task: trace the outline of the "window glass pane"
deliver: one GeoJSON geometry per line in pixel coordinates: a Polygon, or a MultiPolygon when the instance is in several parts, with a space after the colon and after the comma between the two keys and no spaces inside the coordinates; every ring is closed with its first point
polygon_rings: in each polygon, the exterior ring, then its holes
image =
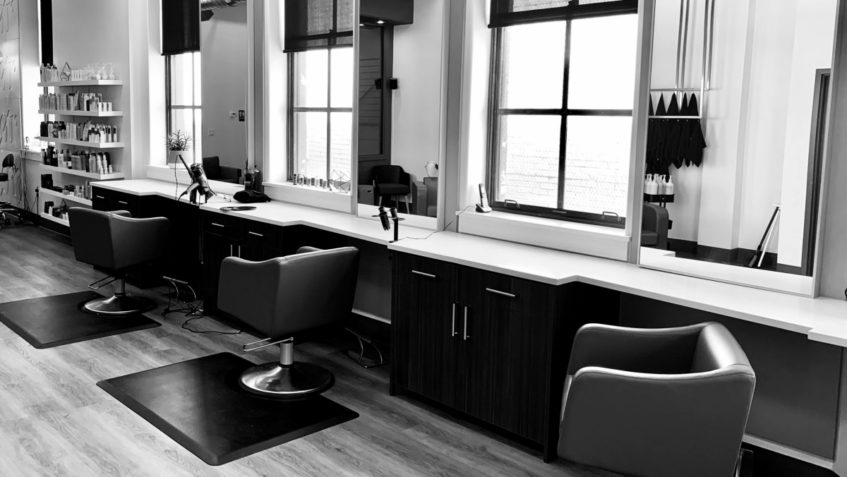
{"type": "Polygon", "coordinates": [[[295,112],[294,117],[294,136],[293,140],[294,148],[294,172],[305,177],[326,178],[327,150],[327,112],[295,112]]]}
{"type": "Polygon", "coordinates": [[[192,59],[194,65],[193,70],[195,73],[193,76],[193,80],[194,106],[202,106],[202,74],[201,55],[198,51],[194,53],[191,53],[192,59]]]}
{"type": "Polygon", "coordinates": [[[635,85],[637,26],[637,15],[618,15],[612,16],[578,20],[572,21],[569,79],[568,108],[573,109],[632,109],[635,85]]]}
{"type": "Polygon", "coordinates": [[[200,70],[196,70],[197,74],[195,79],[193,53],[184,53],[177,55],[173,55],[169,57],[170,65],[170,84],[171,104],[176,105],[192,105],[194,100],[194,94],[193,89],[195,81],[199,82],[200,70]]]}
{"type": "Polygon", "coordinates": [[[562,22],[547,22],[535,24],[507,27],[503,29],[501,68],[501,108],[561,108],[564,70],[566,23],[562,22]]]}
{"type": "Polygon", "coordinates": [[[327,107],[328,58],[328,50],[311,50],[294,54],[294,67],[295,107],[327,107]]]}
{"type": "Polygon", "coordinates": [[[189,145],[189,150],[182,155],[186,162],[190,164],[196,162],[195,151],[201,150],[196,142],[200,128],[199,120],[201,113],[199,109],[195,111],[193,108],[180,108],[171,110],[171,129],[168,133],[180,131],[191,137],[191,141],[189,145]]]}
{"type": "Polygon", "coordinates": [[[334,180],[342,180],[342,178],[349,178],[351,173],[352,129],[352,112],[342,112],[340,113],[331,113],[330,118],[331,139],[330,144],[330,164],[331,174],[330,178],[334,180]]]}
{"type": "Polygon", "coordinates": [[[632,117],[570,116],[567,123],[567,136],[564,209],[600,214],[605,211],[615,212],[623,218],[626,214],[632,117]]]}
{"type": "Polygon", "coordinates": [[[513,0],[512,11],[516,12],[541,9],[561,7],[567,6],[570,0],[513,0]]]}
{"type": "Polygon", "coordinates": [[[500,120],[499,169],[499,177],[496,201],[515,200],[522,204],[555,208],[557,204],[557,194],[559,152],[561,116],[554,116],[503,115],[500,120]]]}
{"type": "Polygon", "coordinates": [[[336,108],[353,108],[353,76],[354,72],[353,61],[353,48],[348,48],[337,48],[330,50],[331,66],[331,107],[336,108]]]}

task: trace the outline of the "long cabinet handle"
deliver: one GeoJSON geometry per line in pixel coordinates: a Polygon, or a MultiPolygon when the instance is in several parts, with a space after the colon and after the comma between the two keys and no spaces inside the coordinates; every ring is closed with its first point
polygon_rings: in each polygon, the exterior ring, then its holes
{"type": "Polygon", "coordinates": [[[452,305],[452,310],[451,331],[451,337],[455,337],[458,334],[456,330],[456,310],[457,304],[454,302],[452,305]]]}
{"type": "Polygon", "coordinates": [[[416,270],[412,270],[411,272],[412,274],[428,278],[432,278],[433,279],[437,278],[437,276],[433,274],[423,272],[416,270]]]}
{"type": "Polygon", "coordinates": [[[229,256],[234,256],[234,248],[233,244],[231,244],[229,245],[230,251],[229,256]]]}
{"type": "Polygon", "coordinates": [[[128,205],[128,202],[126,201],[122,201],[118,200],[120,201],[116,201],[120,204],[124,205],[128,205]]]}
{"type": "Polygon", "coordinates": [[[241,253],[241,245],[239,244],[238,246],[237,257],[241,258],[242,254],[241,253]]]}
{"type": "Polygon", "coordinates": [[[221,224],[212,222],[211,225],[217,227],[221,228],[225,228],[225,226],[221,224]]]}
{"type": "Polygon", "coordinates": [[[262,238],[264,237],[264,235],[256,232],[250,231],[248,231],[248,234],[254,236],[262,238]]]}
{"type": "Polygon", "coordinates": [[[468,306],[464,306],[463,329],[463,341],[467,341],[470,337],[468,333],[468,306]]]}
{"type": "Polygon", "coordinates": [[[96,195],[95,196],[96,199],[104,200],[105,198],[104,196],[96,195]]]}
{"type": "Polygon", "coordinates": [[[516,298],[516,295],[512,293],[502,291],[490,288],[485,288],[486,291],[493,294],[510,298],[516,298]]]}

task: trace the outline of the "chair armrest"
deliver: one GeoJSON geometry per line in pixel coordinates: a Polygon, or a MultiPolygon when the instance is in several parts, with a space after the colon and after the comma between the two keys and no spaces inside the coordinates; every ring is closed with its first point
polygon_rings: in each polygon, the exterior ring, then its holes
{"type": "Polygon", "coordinates": [[[170,236],[170,227],[169,220],[163,217],[145,218],[134,218],[125,216],[121,214],[113,214],[111,222],[112,244],[113,242],[115,269],[119,270],[153,260],[164,255],[170,236]]]}
{"type": "Polygon", "coordinates": [[[659,373],[688,372],[691,358],[696,347],[698,334],[706,324],[698,324],[684,327],[651,329],[628,328],[601,324],[586,324],[579,329],[575,335],[568,365],[567,375],[573,375],[580,369],[587,366],[600,366],[616,369],[659,373]]]}
{"type": "Polygon", "coordinates": [[[580,369],[574,377],[568,394],[560,430],[559,453],[563,458],[612,470],[626,469],[638,475],[674,475],[667,470],[702,460],[703,472],[696,475],[731,475],[735,459],[744,431],[755,384],[755,378],[744,370],[726,369],[693,374],[663,375],[625,372],[595,367],[580,369]]]}

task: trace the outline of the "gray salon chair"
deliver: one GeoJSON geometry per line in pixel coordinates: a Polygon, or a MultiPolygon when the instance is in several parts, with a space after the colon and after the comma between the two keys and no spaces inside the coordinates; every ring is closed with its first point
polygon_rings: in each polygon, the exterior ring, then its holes
{"type": "Polygon", "coordinates": [[[356,247],[344,247],[326,250],[303,246],[296,254],[259,262],[253,262],[233,257],[225,258],[221,265],[218,295],[218,308],[242,321],[268,338],[245,346],[244,351],[252,351],[281,342],[280,361],[255,366],[242,373],[240,380],[241,386],[252,393],[281,398],[295,398],[320,393],[332,386],[334,378],[331,372],[312,364],[293,361],[294,335],[338,324],[351,313],[356,286],[359,256],[356,247]]]}
{"type": "Polygon", "coordinates": [[[667,209],[651,203],[643,203],[641,239],[641,246],[667,250],[668,246],[669,215],[667,209]]]}
{"type": "Polygon", "coordinates": [[[125,281],[127,269],[161,258],[165,253],[169,235],[169,220],[163,217],[151,218],[132,218],[127,211],[106,212],[83,208],[75,207],[68,209],[70,229],[76,260],[107,270],[112,276],[94,283],[89,287],[97,289],[110,281],[119,280],[120,284],[119,290],[111,297],[94,299],[84,304],[84,309],[95,314],[120,316],[148,311],[155,307],[155,303],[147,298],[127,295],[125,281]]]}
{"type": "Polygon", "coordinates": [[[411,191],[411,177],[401,166],[391,165],[380,165],[372,168],[372,176],[374,192],[378,199],[378,205],[382,207],[384,198],[395,201],[399,210],[399,201],[402,199],[405,205],[406,213],[410,213],[408,197],[411,191]]]}
{"type": "Polygon", "coordinates": [[[755,375],[743,350],[725,327],[715,322],[677,328],[653,329],[636,329],[594,324],[585,325],[576,334],[568,366],[558,447],[559,456],[571,461],[633,476],[666,477],[709,477],[733,475],[755,387],[755,375]]]}

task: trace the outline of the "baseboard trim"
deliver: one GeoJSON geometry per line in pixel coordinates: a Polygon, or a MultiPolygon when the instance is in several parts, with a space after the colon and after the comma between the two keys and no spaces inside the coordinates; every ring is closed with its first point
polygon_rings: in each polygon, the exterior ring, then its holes
{"type": "Polygon", "coordinates": [[[834,470],[834,461],[809,453],[799,450],[761,438],[746,434],[743,436],[743,442],[764,449],[810,464],[830,470],[834,470]]]}

